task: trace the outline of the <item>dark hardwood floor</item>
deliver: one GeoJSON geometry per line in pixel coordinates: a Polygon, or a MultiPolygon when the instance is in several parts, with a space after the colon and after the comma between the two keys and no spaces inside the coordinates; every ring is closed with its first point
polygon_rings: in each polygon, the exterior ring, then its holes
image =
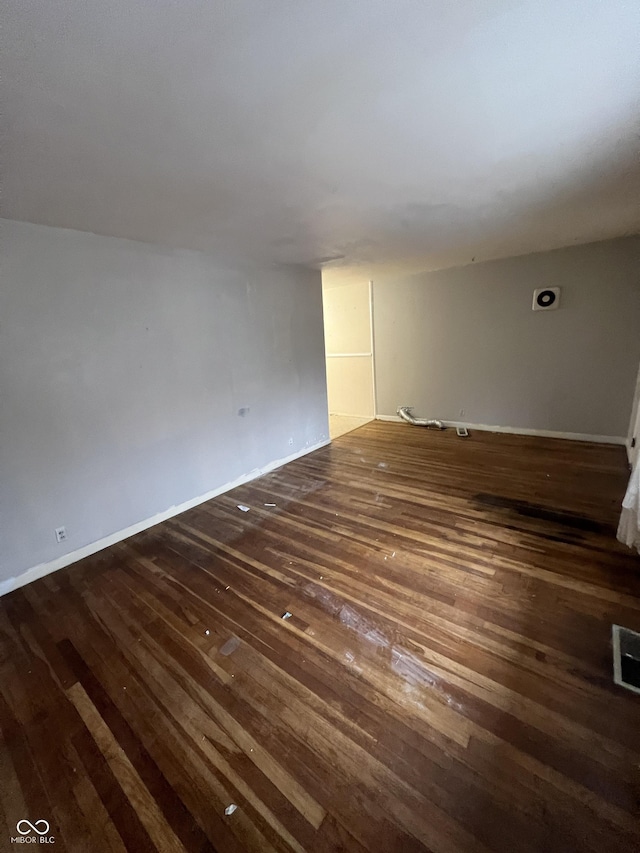
{"type": "Polygon", "coordinates": [[[48,821],[58,851],[347,851],[465,853],[470,851],[627,853],[640,850],[640,698],[612,685],[610,634],[614,621],[640,631],[640,559],[615,542],[615,527],[627,477],[625,454],[620,447],[481,433],[465,439],[403,425],[372,423],[335,441],[333,445],[0,599],[1,849],[12,850],[18,820],[48,821]]]}

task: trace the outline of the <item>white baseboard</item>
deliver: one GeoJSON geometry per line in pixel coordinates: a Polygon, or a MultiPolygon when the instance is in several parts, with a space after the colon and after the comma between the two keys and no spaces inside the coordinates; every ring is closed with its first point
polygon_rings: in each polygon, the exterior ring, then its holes
{"type": "MultiPolygon", "coordinates": [[[[627,438],[620,436],[608,436],[546,430],[540,430],[516,427],[479,424],[453,421],[441,421],[445,426],[454,428],[458,426],[465,426],[471,430],[485,431],[499,433],[545,437],[588,442],[622,445],[626,444],[627,438]]],[[[397,415],[377,415],[376,420],[391,422],[397,422],[406,423],[397,415]]]]}
{"type": "Polygon", "coordinates": [[[179,505],[175,505],[153,516],[62,556],[52,561],[37,565],[16,576],[0,582],[0,597],[29,583],[43,577],[147,529],[232,489],[251,481],[284,465],[330,444],[328,439],[305,448],[282,459],[276,460],[258,469],[252,471],[205,494],[189,500],[179,505]]]}
{"type": "Polygon", "coordinates": [[[338,412],[330,412],[328,416],[344,417],[372,421],[377,418],[373,415],[360,415],[338,412]]]}

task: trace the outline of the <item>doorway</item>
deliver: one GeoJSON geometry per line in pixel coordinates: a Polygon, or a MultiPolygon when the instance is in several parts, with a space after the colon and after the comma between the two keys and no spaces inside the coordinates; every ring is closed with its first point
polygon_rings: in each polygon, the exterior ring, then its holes
{"type": "Polygon", "coordinates": [[[351,431],[373,420],[376,413],[373,318],[373,283],[369,281],[347,280],[332,275],[329,280],[323,279],[323,299],[326,365],[330,435],[332,439],[351,431]]]}

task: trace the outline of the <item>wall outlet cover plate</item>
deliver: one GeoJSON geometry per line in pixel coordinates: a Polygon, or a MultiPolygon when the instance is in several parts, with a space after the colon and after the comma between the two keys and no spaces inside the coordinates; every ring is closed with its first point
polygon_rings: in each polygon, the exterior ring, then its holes
{"type": "Polygon", "coordinates": [[[459,437],[467,437],[469,436],[469,432],[467,428],[468,427],[460,426],[456,428],[456,432],[459,437]]]}

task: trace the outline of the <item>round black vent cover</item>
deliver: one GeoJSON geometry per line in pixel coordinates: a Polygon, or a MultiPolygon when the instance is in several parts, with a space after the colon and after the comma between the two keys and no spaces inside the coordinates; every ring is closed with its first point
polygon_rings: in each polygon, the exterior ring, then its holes
{"type": "Polygon", "coordinates": [[[541,291],[537,294],[537,298],[536,300],[538,305],[543,308],[547,308],[553,305],[556,300],[556,293],[552,290],[546,289],[541,291]]]}

